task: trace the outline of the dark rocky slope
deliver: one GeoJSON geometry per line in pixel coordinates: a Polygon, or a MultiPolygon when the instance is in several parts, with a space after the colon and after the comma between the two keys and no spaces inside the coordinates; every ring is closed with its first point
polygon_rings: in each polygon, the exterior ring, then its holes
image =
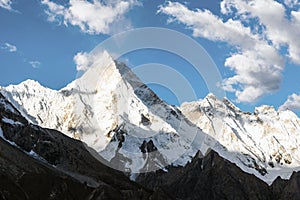
{"type": "Polygon", "coordinates": [[[4,139],[0,137],[0,199],[100,199],[168,199],[169,197],[159,190],[149,190],[131,181],[122,173],[109,168],[97,160],[92,154],[98,155],[90,149],[89,149],[81,142],[67,137],[58,131],[46,129],[28,123],[14,107],[0,94],[0,128],[3,133],[4,139]]]}
{"type": "Polygon", "coordinates": [[[277,199],[300,199],[300,173],[294,173],[289,181],[278,179],[270,186],[253,175],[245,173],[235,165],[221,157],[215,152],[211,150],[208,154],[203,157],[198,154],[189,164],[184,167],[169,167],[168,172],[160,171],[145,174],[141,174],[136,181],[141,184],[152,189],[158,187],[174,196],[178,199],[203,200],[238,199],[250,199],[248,200],[268,199],[272,200],[277,199]]]}
{"type": "Polygon", "coordinates": [[[223,158],[213,151],[204,156],[198,154],[186,167],[168,167],[168,173],[161,170],[152,173],[142,174],[136,179],[137,183],[130,181],[123,173],[114,170],[99,162],[100,158],[97,153],[87,147],[79,141],[67,137],[58,131],[43,128],[30,124],[0,93],[0,125],[4,138],[0,138],[0,199],[205,199],[300,199],[300,173],[294,173],[289,181],[278,179],[270,186],[253,175],[247,174],[235,165],[223,158]]]}

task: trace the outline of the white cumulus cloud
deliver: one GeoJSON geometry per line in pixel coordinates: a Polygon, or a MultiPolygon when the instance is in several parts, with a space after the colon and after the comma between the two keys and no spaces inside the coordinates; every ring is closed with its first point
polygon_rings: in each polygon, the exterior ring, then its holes
{"type": "Polygon", "coordinates": [[[76,54],[73,59],[76,65],[76,69],[79,71],[86,71],[90,66],[93,62],[94,60],[93,56],[91,54],[84,52],[80,52],[76,54]]]}
{"type": "Polygon", "coordinates": [[[17,47],[16,46],[9,43],[4,43],[1,47],[1,49],[9,52],[16,52],[17,51],[17,47]]]}
{"type": "MultiPolygon", "coordinates": [[[[193,36],[198,37],[205,38],[209,40],[227,43],[235,49],[225,61],[224,65],[236,73],[231,77],[226,78],[223,82],[223,88],[228,91],[235,93],[238,102],[247,102],[254,103],[262,96],[276,92],[280,87],[285,63],[284,62],[285,57],[289,58],[293,63],[300,64],[300,40],[298,39],[300,34],[300,11],[291,10],[290,18],[287,17],[285,5],[273,0],[250,0],[246,1],[240,0],[222,0],[220,6],[222,15],[218,16],[205,9],[198,9],[192,10],[180,3],[176,2],[168,2],[164,5],[160,6],[159,12],[169,16],[169,22],[175,22],[184,24],[189,29],[193,31],[193,36]],[[282,47],[287,49],[287,55],[281,55],[282,47]]],[[[295,0],[287,0],[284,2],[290,6],[295,6],[299,2],[295,0]]]]}
{"type": "MultiPolygon", "coordinates": [[[[300,64],[300,40],[298,39],[300,34],[300,10],[295,11],[291,11],[290,18],[287,17],[286,10],[283,4],[273,0],[252,0],[248,1],[236,0],[223,0],[221,3],[221,11],[225,14],[231,14],[233,9],[237,10],[235,15],[238,16],[242,19],[258,19],[260,25],[264,30],[260,35],[270,42],[279,50],[282,46],[287,47],[288,52],[287,56],[296,64],[300,64]]],[[[299,4],[298,1],[292,1],[288,1],[290,6],[296,6],[296,4],[299,4]]]]}
{"type": "Polygon", "coordinates": [[[89,1],[85,0],[70,0],[68,5],[61,5],[53,2],[49,0],[42,0],[42,4],[47,6],[46,12],[48,16],[48,21],[57,21],[67,26],[68,25],[78,26],[83,32],[91,34],[109,34],[115,31],[114,29],[119,29],[115,26],[121,26],[118,28],[130,28],[130,22],[125,18],[125,14],[134,6],[140,4],[135,0],[108,0],[104,1],[96,0],[89,1]]]}
{"type": "Polygon", "coordinates": [[[284,3],[289,7],[295,7],[293,6],[299,5],[299,1],[297,0],[284,0],[284,3]]]}
{"type": "Polygon", "coordinates": [[[300,110],[300,95],[298,95],[294,93],[295,94],[290,95],[286,101],[283,105],[279,107],[279,110],[288,110],[286,109],[293,110],[300,110]]]}

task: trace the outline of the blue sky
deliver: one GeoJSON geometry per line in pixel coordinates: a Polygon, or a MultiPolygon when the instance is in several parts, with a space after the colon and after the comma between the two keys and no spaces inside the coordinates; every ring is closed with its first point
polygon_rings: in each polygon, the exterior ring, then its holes
{"type": "MultiPolygon", "coordinates": [[[[153,27],[163,27],[178,31],[187,35],[192,38],[206,50],[215,63],[223,79],[222,86],[226,91],[226,96],[243,110],[252,112],[255,106],[266,104],[284,109],[289,108],[299,113],[300,103],[299,89],[300,85],[299,73],[300,69],[300,6],[297,0],[276,1],[272,0],[225,0],[221,1],[213,0],[174,1],[130,0],[126,1],[118,0],[92,0],[88,1],[70,0],[59,1],[51,0],[0,0],[0,24],[1,28],[0,45],[0,59],[1,63],[0,86],[16,84],[27,79],[33,79],[39,81],[42,85],[55,89],[61,88],[76,78],[77,74],[75,55],[85,55],[106,39],[117,33],[134,28],[153,27]]],[[[149,63],[158,63],[172,67],[181,73],[191,84],[198,98],[204,98],[209,91],[201,77],[195,77],[192,67],[187,61],[170,53],[158,50],[146,49],[129,53],[121,58],[133,67],[149,63]]],[[[178,104],[178,101],[169,89],[158,84],[149,85],[163,98],[171,104],[178,104]]],[[[186,100],[196,100],[191,97],[186,100]]]]}

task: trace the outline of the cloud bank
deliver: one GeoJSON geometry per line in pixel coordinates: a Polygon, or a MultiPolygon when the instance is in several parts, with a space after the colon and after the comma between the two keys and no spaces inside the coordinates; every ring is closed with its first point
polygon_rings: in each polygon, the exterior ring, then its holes
{"type": "Polygon", "coordinates": [[[200,9],[192,10],[180,3],[176,2],[168,2],[160,7],[158,12],[169,16],[168,22],[182,23],[189,29],[193,31],[193,36],[204,38],[212,41],[228,43],[233,49],[232,53],[225,61],[224,65],[233,71],[236,74],[223,80],[223,88],[230,92],[234,92],[238,102],[254,103],[264,95],[276,92],[280,87],[286,58],[295,63],[300,65],[300,40],[298,38],[300,34],[300,10],[293,7],[300,5],[297,0],[286,0],[285,4],[272,0],[250,0],[246,1],[240,0],[224,0],[220,4],[221,12],[220,17],[205,9],[200,9]],[[287,17],[287,6],[291,11],[287,17]],[[282,54],[283,49],[286,49],[286,53],[282,54]]]}

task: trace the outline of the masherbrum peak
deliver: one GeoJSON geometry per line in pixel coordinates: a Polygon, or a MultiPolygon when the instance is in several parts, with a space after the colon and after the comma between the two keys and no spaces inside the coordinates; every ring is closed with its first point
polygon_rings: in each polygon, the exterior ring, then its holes
{"type": "MultiPolygon", "coordinates": [[[[2,93],[33,122],[43,127],[59,130],[69,136],[83,141],[102,155],[105,159],[114,163],[114,167],[121,170],[125,168],[130,172],[151,171],[173,163],[184,165],[197,151],[201,145],[197,143],[197,149],[191,145],[197,135],[205,136],[200,129],[192,124],[181,115],[179,110],[167,104],[145,85],[124,64],[115,62],[108,53],[104,52],[96,58],[90,67],[82,76],[58,91],[45,88],[33,81],[27,81],[15,86],[12,85],[2,89],[2,93]],[[155,162],[144,154],[149,152],[149,156],[156,157],[155,162]],[[114,162],[121,157],[122,162],[114,162]]],[[[203,145],[203,151],[207,150],[208,146],[203,145]]]]}
{"type": "Polygon", "coordinates": [[[277,176],[288,179],[293,171],[299,171],[300,150],[298,143],[300,139],[300,121],[296,115],[289,111],[275,111],[273,107],[265,106],[257,108],[253,114],[243,112],[226,99],[220,100],[210,93],[205,99],[194,102],[184,103],[179,109],[169,105],[162,100],[151,90],[124,64],[116,62],[107,52],[103,53],[93,57],[90,67],[83,75],[65,87],[58,91],[43,87],[37,82],[29,80],[19,84],[1,88],[1,93],[30,121],[43,127],[59,130],[69,136],[81,140],[94,149],[114,168],[132,173],[152,171],[170,165],[185,165],[199,151],[204,155],[208,149],[212,149],[245,171],[255,175],[267,183],[271,184],[277,176]]]}

